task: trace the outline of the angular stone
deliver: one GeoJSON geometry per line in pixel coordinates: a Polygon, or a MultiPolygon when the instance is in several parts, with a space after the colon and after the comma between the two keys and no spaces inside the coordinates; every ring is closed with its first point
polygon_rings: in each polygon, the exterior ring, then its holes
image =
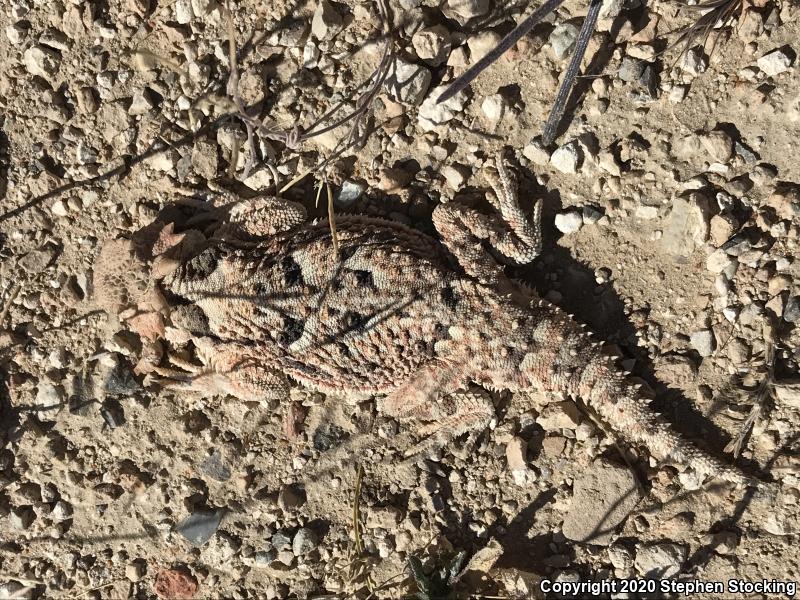
{"type": "Polygon", "coordinates": [[[598,460],[575,481],[573,497],[569,510],[562,527],[562,534],[572,540],[597,545],[609,545],[616,529],[627,517],[641,498],[637,482],[629,469],[614,465],[604,460],[598,460]]]}

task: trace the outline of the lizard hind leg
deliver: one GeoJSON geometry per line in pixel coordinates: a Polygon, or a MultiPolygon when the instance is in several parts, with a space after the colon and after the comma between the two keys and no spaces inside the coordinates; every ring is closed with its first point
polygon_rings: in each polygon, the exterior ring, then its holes
{"type": "Polygon", "coordinates": [[[438,403],[440,415],[433,421],[420,428],[415,432],[423,436],[422,440],[404,451],[405,456],[414,460],[444,447],[463,434],[468,434],[466,448],[473,448],[477,438],[492,422],[495,418],[495,408],[487,391],[473,386],[466,390],[461,390],[448,395],[438,403]]]}

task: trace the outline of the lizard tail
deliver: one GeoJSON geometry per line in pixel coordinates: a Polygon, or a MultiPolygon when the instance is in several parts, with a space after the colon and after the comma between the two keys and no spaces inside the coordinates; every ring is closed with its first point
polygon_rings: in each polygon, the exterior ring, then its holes
{"type": "Polygon", "coordinates": [[[540,300],[533,304],[534,315],[529,332],[531,344],[537,350],[527,355],[521,366],[522,373],[534,387],[567,394],[580,399],[606,425],[626,440],[644,445],[657,459],[689,467],[705,477],[718,478],[742,485],[752,486],[761,483],[743,474],[739,469],[712,456],[679,435],[664,418],[653,410],[642,393],[641,387],[630,380],[617,364],[616,359],[603,353],[600,344],[592,340],[570,316],[540,300]]]}
{"type": "Polygon", "coordinates": [[[665,418],[650,408],[650,400],[642,394],[641,386],[630,381],[612,359],[596,350],[574,391],[603,421],[630,441],[644,444],[657,459],[689,467],[705,477],[719,478],[740,485],[750,486],[760,483],[739,470],[704,451],[678,434],[665,418]]]}

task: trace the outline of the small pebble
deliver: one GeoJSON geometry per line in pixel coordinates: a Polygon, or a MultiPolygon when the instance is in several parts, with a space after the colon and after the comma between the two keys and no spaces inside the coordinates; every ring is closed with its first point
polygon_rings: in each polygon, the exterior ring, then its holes
{"type": "Polygon", "coordinates": [[[431,73],[426,67],[407,62],[397,57],[394,63],[385,84],[388,91],[395,100],[404,104],[419,105],[424,99],[430,85],[432,77],[431,73]]]}
{"type": "Polygon", "coordinates": [[[331,38],[339,32],[343,26],[343,21],[342,17],[328,0],[320,0],[314,13],[312,21],[311,31],[313,36],[319,40],[326,40],[331,38]]]}
{"type": "Polygon", "coordinates": [[[450,55],[451,50],[450,33],[447,28],[441,25],[434,26],[425,28],[415,33],[412,38],[412,43],[418,57],[429,65],[435,67],[445,63],[450,55]]]}
{"type": "Polygon", "coordinates": [[[792,296],[787,302],[783,312],[783,319],[788,322],[795,323],[800,322],[800,296],[792,296]]]}
{"type": "Polygon", "coordinates": [[[637,570],[642,576],[650,578],[669,578],[678,574],[687,556],[687,550],[685,546],[672,543],[656,543],[648,545],[639,545],[636,551],[635,565],[637,570]]]}
{"type": "Polygon", "coordinates": [[[543,166],[549,163],[550,159],[550,154],[538,140],[533,140],[523,148],[523,155],[536,165],[543,166]]]}
{"type": "Polygon", "coordinates": [[[557,59],[562,60],[568,56],[575,44],[580,30],[578,26],[569,22],[560,24],[553,30],[548,39],[554,54],[557,59]]]}
{"type": "Polygon", "coordinates": [[[483,114],[491,121],[499,121],[505,113],[506,107],[506,102],[504,97],[500,94],[494,94],[486,97],[483,101],[481,107],[483,114]]]}
{"type": "Polygon", "coordinates": [[[564,213],[560,213],[555,216],[555,226],[558,230],[566,235],[572,234],[580,230],[583,224],[583,218],[580,212],[574,210],[564,213]]]}
{"type": "Polygon", "coordinates": [[[563,173],[570,174],[576,173],[580,164],[582,157],[580,148],[576,141],[573,140],[567,144],[558,148],[552,155],[550,159],[551,164],[557,169],[563,173]]]}
{"type": "Polygon", "coordinates": [[[48,79],[57,73],[61,60],[61,55],[55,51],[45,46],[39,45],[35,45],[25,51],[23,55],[23,61],[26,68],[32,75],[39,76],[48,79]]]}
{"type": "Polygon", "coordinates": [[[703,357],[711,356],[715,348],[715,342],[713,332],[709,329],[693,332],[690,337],[690,342],[693,348],[703,357]]]}
{"type": "Polygon", "coordinates": [[[313,530],[304,527],[299,529],[295,535],[292,544],[292,550],[295,556],[299,557],[309,553],[316,548],[319,542],[319,539],[317,535],[313,530]]]}

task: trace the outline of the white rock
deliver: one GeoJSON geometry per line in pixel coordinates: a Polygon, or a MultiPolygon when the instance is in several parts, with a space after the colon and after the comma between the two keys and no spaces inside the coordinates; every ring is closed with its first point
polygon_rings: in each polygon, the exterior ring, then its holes
{"type": "Polygon", "coordinates": [[[323,40],[331,38],[339,32],[343,27],[343,22],[342,17],[328,0],[320,0],[312,20],[312,35],[318,39],[323,40]]]}
{"type": "Polygon", "coordinates": [[[619,15],[624,5],[624,0],[604,0],[598,17],[601,20],[615,17],[619,15]]]}
{"type": "Polygon", "coordinates": [[[635,214],[637,218],[649,220],[654,219],[658,217],[658,207],[654,206],[646,205],[642,204],[637,206],[635,214]]]}
{"type": "Polygon", "coordinates": [[[504,115],[506,107],[506,102],[504,97],[500,94],[493,94],[485,98],[482,103],[481,108],[486,117],[491,121],[499,121],[504,115]]]}
{"type": "Polygon", "coordinates": [[[134,94],[128,112],[129,114],[134,116],[143,115],[153,109],[154,105],[151,99],[151,95],[146,88],[136,90],[134,94]]]}
{"type": "Polygon", "coordinates": [[[721,273],[727,270],[731,265],[735,263],[736,259],[730,256],[722,249],[718,249],[711,253],[706,260],[706,268],[713,273],[721,273]]]}
{"type": "Polygon", "coordinates": [[[704,73],[708,66],[709,62],[703,51],[696,48],[690,48],[685,54],[681,66],[684,71],[694,76],[704,73]]]}
{"type": "Polygon", "coordinates": [[[675,255],[687,256],[700,247],[708,240],[710,228],[710,220],[712,213],[712,201],[702,194],[692,192],[686,197],[676,196],[672,201],[669,214],[667,217],[660,245],[669,253],[675,255]]]}
{"type": "Polygon", "coordinates": [[[527,448],[527,442],[519,437],[514,437],[506,444],[506,456],[509,469],[516,484],[522,486],[527,485],[533,482],[537,479],[536,473],[528,466],[526,458],[527,448]]]}
{"type": "Polygon", "coordinates": [[[98,152],[84,140],[82,138],[78,143],[76,149],[76,160],[80,165],[92,164],[96,162],[98,158],[98,152]]]}
{"type": "Polygon", "coordinates": [[[23,41],[25,37],[27,32],[26,28],[22,27],[19,23],[15,23],[6,27],[5,31],[7,39],[14,45],[19,45],[23,41]]]}
{"type": "Polygon", "coordinates": [[[704,358],[712,355],[715,348],[715,341],[713,332],[709,329],[704,329],[692,333],[690,337],[690,342],[693,348],[704,358]]]}
{"type": "Polygon", "coordinates": [[[772,513],[765,518],[763,525],[764,530],[773,535],[780,536],[787,534],[786,527],[783,517],[772,513]]]}
{"type": "Polygon", "coordinates": [[[688,92],[689,86],[683,85],[673,85],[669,92],[669,101],[673,104],[678,104],[684,100],[688,92]]]}
{"type": "Polygon", "coordinates": [[[560,147],[553,153],[550,159],[551,164],[557,169],[563,173],[570,174],[576,173],[580,164],[582,158],[581,151],[576,141],[574,140],[560,147]]]}
{"type": "Polygon", "coordinates": [[[51,207],[51,212],[56,216],[60,217],[64,217],[68,216],[69,212],[65,202],[59,199],[54,202],[51,207]]]}
{"type": "Polygon", "coordinates": [[[775,385],[775,397],[778,403],[784,406],[790,407],[796,410],[800,409],[800,385],[796,384],[792,385],[788,384],[775,385]]]}
{"type": "Polygon", "coordinates": [[[760,57],[757,61],[757,65],[766,75],[770,77],[778,75],[790,69],[793,62],[793,57],[787,54],[783,49],[779,48],[768,53],[760,57]]]}
{"type": "Polygon", "coordinates": [[[552,402],[545,405],[536,419],[536,421],[541,427],[547,431],[552,431],[564,429],[574,429],[580,424],[582,417],[580,410],[571,400],[557,402],[552,402]]]}
{"type": "Polygon", "coordinates": [[[407,62],[400,58],[396,58],[385,84],[387,90],[395,100],[404,104],[419,105],[423,100],[431,82],[432,77],[430,72],[426,67],[407,62]]]}
{"type": "Polygon", "coordinates": [[[216,0],[191,0],[191,5],[193,13],[196,17],[200,18],[208,16],[220,7],[216,0]]]}
{"type": "Polygon", "coordinates": [[[257,168],[250,173],[246,179],[242,180],[242,183],[251,189],[258,191],[266,190],[275,183],[271,172],[268,168],[265,167],[261,168],[257,168]]]}
{"type": "Polygon", "coordinates": [[[359,199],[366,189],[366,185],[360,182],[350,180],[346,180],[342,182],[340,190],[335,194],[334,201],[337,206],[345,209],[349,208],[359,199]]]}
{"type": "Polygon", "coordinates": [[[466,41],[470,51],[470,62],[473,64],[478,61],[496,46],[501,40],[500,35],[492,30],[487,30],[472,36],[466,41]]]}
{"type": "Polygon", "coordinates": [[[569,211],[569,212],[557,214],[555,217],[555,226],[558,230],[566,235],[574,233],[580,230],[583,224],[583,218],[581,213],[577,211],[569,211]]]}
{"type": "Polygon", "coordinates": [[[312,39],[309,39],[306,43],[303,50],[303,67],[307,69],[311,69],[317,66],[321,53],[319,49],[312,39]]]}
{"type": "Polygon", "coordinates": [[[175,20],[180,24],[187,24],[191,22],[194,17],[194,12],[193,12],[190,0],[176,0],[174,6],[175,20]]]}
{"type": "Polygon", "coordinates": [[[39,45],[30,47],[24,52],[23,59],[24,64],[29,73],[36,76],[40,76],[47,79],[56,74],[58,70],[58,66],[61,62],[61,58],[59,54],[50,48],[39,45]]]}
{"type": "Polygon", "coordinates": [[[460,190],[464,185],[469,175],[469,169],[461,165],[447,165],[441,169],[441,173],[450,188],[456,191],[460,190]]]}
{"type": "Polygon", "coordinates": [[[53,409],[61,404],[63,399],[63,396],[59,388],[50,383],[44,382],[43,381],[39,383],[35,400],[36,404],[39,408],[44,410],[53,409]]]}
{"type": "Polygon", "coordinates": [[[560,24],[553,30],[548,39],[554,54],[557,59],[561,60],[567,57],[574,46],[580,30],[578,26],[572,23],[567,22],[560,24]]]}
{"type": "Polygon", "coordinates": [[[467,96],[464,90],[459,92],[444,102],[437,104],[437,98],[450,86],[446,85],[435,87],[420,106],[418,113],[418,119],[421,128],[426,131],[430,131],[452,120],[459,113],[463,110],[467,100],[467,96]]]}
{"type": "Polygon", "coordinates": [[[68,519],[72,517],[73,511],[71,505],[65,501],[59,500],[54,507],[51,513],[52,518],[57,521],[63,521],[68,519]]]}
{"type": "Polygon", "coordinates": [[[441,25],[434,26],[425,28],[415,33],[412,38],[412,43],[419,58],[431,66],[438,66],[447,61],[451,51],[450,33],[447,28],[441,25]]]}

